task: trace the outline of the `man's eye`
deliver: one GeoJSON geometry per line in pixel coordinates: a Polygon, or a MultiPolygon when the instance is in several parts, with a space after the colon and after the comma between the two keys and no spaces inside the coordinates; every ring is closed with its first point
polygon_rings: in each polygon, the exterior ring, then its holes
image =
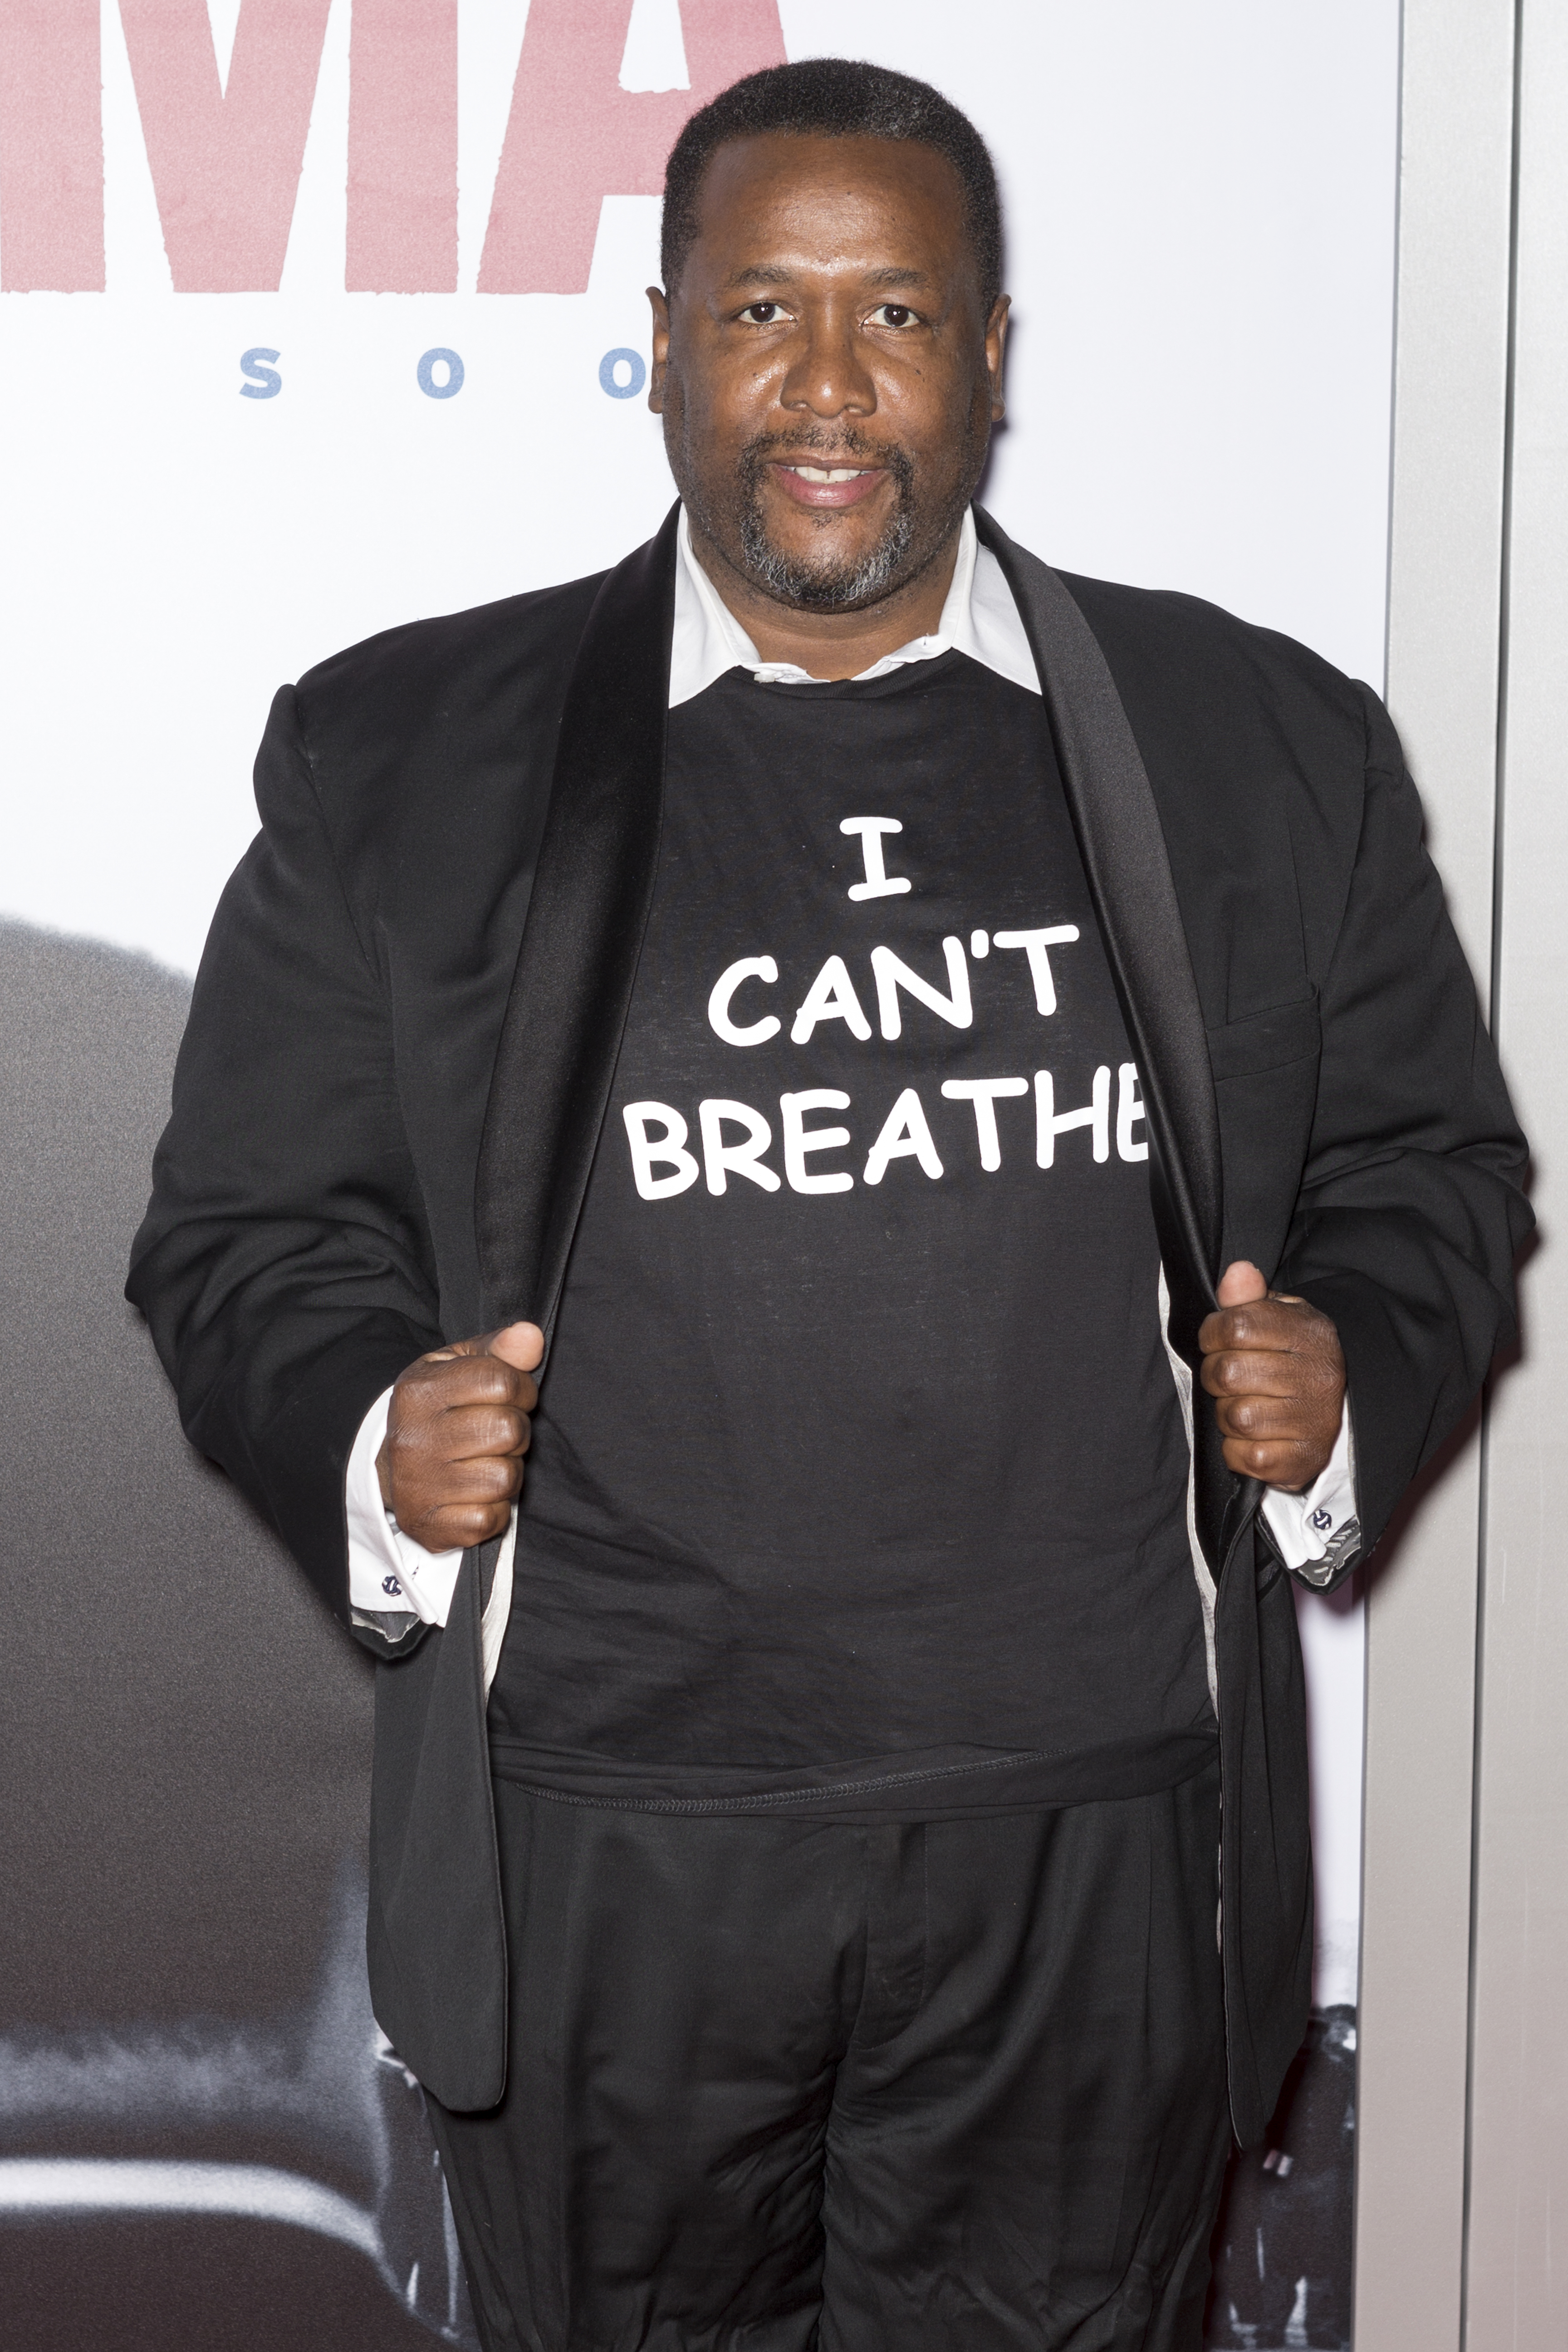
{"type": "Polygon", "coordinates": [[[782,315],[781,307],[778,303],[769,300],[761,300],[749,305],[742,313],[742,318],[751,323],[764,325],[773,323],[782,315]]]}
{"type": "Polygon", "coordinates": [[[916,315],[909,306],[896,303],[884,303],[870,314],[869,323],[895,329],[902,328],[913,322],[916,315]]]}

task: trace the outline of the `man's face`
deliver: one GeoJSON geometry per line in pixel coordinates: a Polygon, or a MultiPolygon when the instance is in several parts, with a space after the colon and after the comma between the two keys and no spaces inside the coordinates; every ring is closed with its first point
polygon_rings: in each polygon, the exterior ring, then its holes
{"type": "Polygon", "coordinates": [[[916,579],[950,541],[980,477],[1000,398],[1006,301],[984,318],[958,174],[944,157],[911,142],[773,134],[725,143],[712,157],[701,188],[700,229],[666,307],[656,291],[652,406],[664,416],[668,458],[695,529],[736,572],[779,604],[826,612],[869,606],[916,579]]]}

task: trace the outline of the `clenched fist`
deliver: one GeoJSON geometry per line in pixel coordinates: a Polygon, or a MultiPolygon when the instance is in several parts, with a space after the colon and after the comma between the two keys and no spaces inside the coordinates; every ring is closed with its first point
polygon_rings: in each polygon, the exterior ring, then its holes
{"type": "Polygon", "coordinates": [[[1344,1363],[1335,1327],[1331,1319],[1301,1298],[1270,1292],[1258,1268],[1242,1260],[1227,1267],[1217,1290],[1218,1307],[1200,1327],[1203,1386],[1215,1400],[1225,1460],[1233,1472],[1291,1492],[1301,1492],[1314,1482],[1329,1463],[1341,1426],[1345,1390],[1344,1363]]]}
{"type": "Polygon", "coordinates": [[[384,1501],[402,1531],[431,1552],[469,1547],[504,1532],[512,1503],[520,1492],[538,1391],[532,1374],[542,1360],[543,1336],[536,1326],[523,1322],[426,1354],[404,1371],[393,1390],[386,1435],[375,1462],[384,1501]]]}

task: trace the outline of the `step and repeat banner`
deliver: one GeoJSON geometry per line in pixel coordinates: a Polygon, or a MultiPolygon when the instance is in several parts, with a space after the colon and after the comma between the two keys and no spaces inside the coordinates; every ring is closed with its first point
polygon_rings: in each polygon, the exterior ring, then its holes
{"type": "MultiPolygon", "coordinates": [[[[1005,188],[1015,322],[1008,402],[984,496],[1013,535],[1065,567],[1203,594],[1382,679],[1397,119],[1398,0],[0,0],[0,436],[6,520],[0,697],[7,848],[0,880],[0,1272],[5,1312],[0,2113],[0,2332],[15,2346],[365,2350],[474,2339],[419,2094],[369,2016],[362,1956],[369,1674],[222,1480],[190,1454],[121,1279],[206,921],[256,824],[248,771],[272,690],[336,648],[390,625],[580,574],[614,562],[655,530],[673,493],[645,394],[663,156],[688,111],[741,73],[789,57],[861,55],[936,81],[992,142],[1005,188]]],[[[1354,1596],[1301,1604],[1313,1708],[1320,1932],[1317,2016],[1269,2147],[1237,2164],[1218,2241],[1212,2345],[1341,2347],[1348,2341],[1361,1750],[1362,1622],[1354,1596]]]]}

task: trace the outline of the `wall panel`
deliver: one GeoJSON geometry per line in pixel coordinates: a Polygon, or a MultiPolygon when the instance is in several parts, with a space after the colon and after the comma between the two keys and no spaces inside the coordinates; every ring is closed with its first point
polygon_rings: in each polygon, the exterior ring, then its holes
{"type": "MultiPolygon", "coordinates": [[[[1491,957],[1494,812],[1506,423],[1513,51],[1512,0],[1405,0],[1404,21],[1387,693],[1428,813],[1428,837],[1484,998],[1491,957]]],[[[1447,1452],[1369,1580],[1355,2315],[1356,2342],[1368,2352],[1447,2352],[1461,2340],[1476,1626],[1481,1454],[1475,1427],[1447,1452]]]]}
{"type": "Polygon", "coordinates": [[[1568,1528],[1560,1500],[1568,1491],[1568,1263],[1561,1241],[1568,1203],[1568,1069],[1563,1017],[1568,1003],[1568,929],[1563,917],[1568,838],[1568,14],[1556,0],[1525,0],[1521,15],[1518,226],[1500,850],[1498,1022],[1503,1054],[1535,1151],[1542,1241],[1527,1276],[1524,1360],[1499,1387],[1489,1432],[1482,1669],[1479,1750],[1468,2345],[1473,2352],[1555,2352],[1568,2338],[1568,2265],[1561,2250],[1568,2180],[1568,1528]]]}

